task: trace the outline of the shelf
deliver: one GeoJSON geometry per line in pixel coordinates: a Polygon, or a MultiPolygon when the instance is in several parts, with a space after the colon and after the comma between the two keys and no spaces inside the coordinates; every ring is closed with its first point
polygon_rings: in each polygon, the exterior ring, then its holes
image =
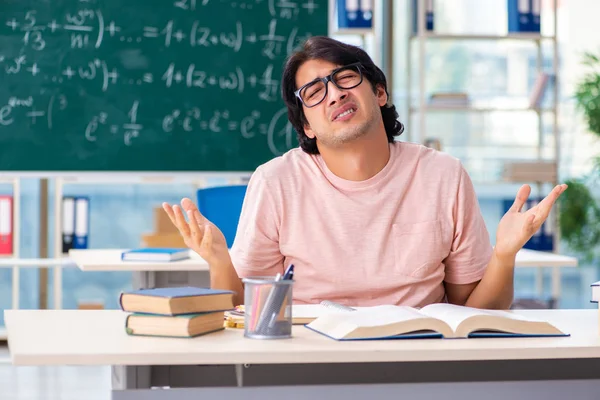
{"type": "MultiPolygon", "coordinates": [[[[510,108],[488,107],[459,106],[436,106],[428,105],[423,108],[424,111],[429,112],[445,112],[449,111],[458,112],[491,113],[492,112],[535,112],[537,113],[552,112],[556,111],[552,108],[532,108],[520,107],[510,108]]],[[[410,107],[408,112],[419,112],[420,108],[418,107],[410,107]]]]}
{"type": "Polygon", "coordinates": [[[512,33],[505,35],[486,35],[474,34],[470,35],[456,34],[439,34],[427,32],[420,36],[418,35],[410,35],[411,40],[423,38],[425,39],[446,40],[479,40],[483,41],[488,40],[508,40],[531,41],[556,40],[556,36],[547,36],[534,33],[512,33]]]}
{"type": "Polygon", "coordinates": [[[67,257],[55,258],[26,258],[4,257],[0,257],[0,268],[6,268],[17,267],[21,268],[26,267],[33,268],[56,267],[56,266],[69,267],[74,267],[75,265],[72,260],[67,257]]]}

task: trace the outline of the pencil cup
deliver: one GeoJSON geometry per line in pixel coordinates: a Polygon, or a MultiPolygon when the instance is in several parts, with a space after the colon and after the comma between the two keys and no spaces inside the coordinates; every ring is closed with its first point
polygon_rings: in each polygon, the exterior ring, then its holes
{"type": "Polygon", "coordinates": [[[260,339],[277,339],[290,338],[292,330],[292,296],[293,280],[277,280],[273,277],[259,277],[257,278],[247,278],[243,279],[245,290],[244,309],[245,313],[244,328],[244,336],[249,338],[260,339]]]}

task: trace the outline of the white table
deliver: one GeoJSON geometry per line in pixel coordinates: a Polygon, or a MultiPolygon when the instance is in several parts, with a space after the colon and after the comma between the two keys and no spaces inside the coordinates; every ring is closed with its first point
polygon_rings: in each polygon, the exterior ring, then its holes
{"type": "Polygon", "coordinates": [[[148,262],[126,261],[121,260],[121,253],[128,249],[100,249],[78,250],[73,249],[68,252],[70,260],[83,271],[130,271],[134,273],[134,288],[145,288],[161,286],[191,285],[200,286],[210,286],[209,266],[207,262],[196,253],[190,250],[190,259],[167,262],[148,262]]]}
{"type": "Polygon", "coordinates": [[[11,361],[15,365],[85,365],[144,366],[155,369],[143,382],[115,382],[113,399],[189,399],[204,395],[233,397],[243,395],[264,396],[283,385],[300,385],[289,389],[291,398],[322,398],[329,389],[322,384],[335,384],[334,398],[358,399],[367,387],[372,398],[385,398],[408,393],[429,398],[443,387],[452,398],[469,399],[488,393],[494,399],[533,398],[557,399],[570,398],[596,398],[600,385],[600,341],[597,310],[520,310],[515,313],[547,320],[569,333],[571,337],[539,338],[469,339],[439,339],[337,342],[299,326],[293,326],[293,339],[275,340],[244,339],[242,330],[230,329],[191,339],[158,338],[128,336],[124,330],[125,313],[117,310],[6,310],[5,315],[8,330],[11,361]],[[194,389],[149,390],[150,386],[170,386],[174,388],[192,384],[194,389]],[[584,383],[573,385],[572,379],[586,379],[584,383]],[[207,387],[217,384],[220,388],[207,387]]]}
{"type": "MultiPolygon", "coordinates": [[[[93,249],[89,250],[69,250],[69,261],[62,261],[75,264],[83,271],[134,271],[134,287],[151,287],[161,285],[181,284],[186,283],[202,286],[210,284],[208,263],[196,253],[190,250],[190,259],[171,262],[125,262],[121,260],[121,253],[126,249],[93,249]],[[188,275],[184,272],[197,272],[189,275],[196,277],[195,282],[186,281],[184,277],[188,275]],[[185,273],[183,274],[175,274],[176,271],[185,273]]],[[[560,267],[575,267],[579,264],[577,258],[552,253],[521,249],[517,255],[516,260],[516,267],[531,267],[538,268],[538,292],[542,292],[540,287],[542,283],[541,279],[544,268],[552,268],[552,294],[554,299],[559,299],[561,290],[560,285],[560,267]]],[[[0,259],[0,266],[4,261],[0,259]]]]}
{"type": "Polygon", "coordinates": [[[578,267],[578,262],[577,258],[563,255],[526,249],[521,249],[517,254],[515,266],[519,268],[528,267],[537,269],[536,280],[537,292],[540,296],[543,291],[543,274],[545,268],[552,268],[551,278],[552,286],[552,297],[555,302],[559,300],[561,295],[561,280],[560,269],[563,267],[578,267]]]}
{"type": "Polygon", "coordinates": [[[517,253],[516,262],[516,266],[521,267],[576,267],[578,264],[578,260],[574,257],[551,253],[526,249],[522,249],[517,253]]]}

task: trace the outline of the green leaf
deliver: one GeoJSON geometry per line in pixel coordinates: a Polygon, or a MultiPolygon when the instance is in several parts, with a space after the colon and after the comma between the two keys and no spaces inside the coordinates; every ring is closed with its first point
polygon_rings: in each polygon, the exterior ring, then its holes
{"type": "Polygon", "coordinates": [[[582,180],[567,180],[568,189],[561,196],[559,202],[559,222],[562,239],[575,251],[581,254],[587,260],[593,260],[597,255],[596,250],[600,241],[600,207],[586,185],[582,180]]]}

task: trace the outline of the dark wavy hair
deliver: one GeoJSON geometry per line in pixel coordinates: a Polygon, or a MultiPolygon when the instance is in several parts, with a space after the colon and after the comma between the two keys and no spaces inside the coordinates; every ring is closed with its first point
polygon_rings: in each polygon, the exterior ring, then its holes
{"type": "Polygon", "coordinates": [[[315,59],[327,61],[340,66],[358,62],[362,64],[363,75],[370,83],[375,93],[378,85],[382,85],[388,96],[388,104],[380,107],[383,121],[389,143],[394,142],[394,137],[402,134],[404,130],[403,124],[397,120],[399,116],[394,105],[390,102],[386,78],[384,74],[373,62],[367,53],[359,47],[347,44],[325,36],[315,36],[308,39],[299,50],[290,56],[285,65],[282,78],[282,95],[288,110],[288,119],[297,133],[299,144],[304,151],[310,154],[320,154],[315,139],[308,138],[303,128],[308,122],[304,113],[302,103],[295,95],[296,85],[295,80],[298,69],[304,62],[315,59]]]}

